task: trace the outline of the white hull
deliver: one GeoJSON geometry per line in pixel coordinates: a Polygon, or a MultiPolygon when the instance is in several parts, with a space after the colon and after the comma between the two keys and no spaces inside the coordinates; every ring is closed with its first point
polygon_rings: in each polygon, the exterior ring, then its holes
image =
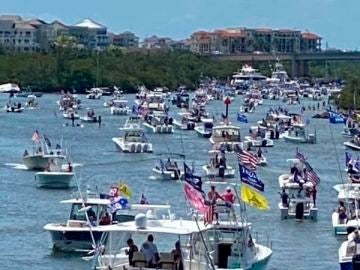
{"type": "Polygon", "coordinates": [[[254,139],[250,136],[245,136],[245,142],[243,143],[251,143],[252,146],[259,147],[273,147],[274,145],[274,141],[268,138],[260,139],[254,139]]]}
{"type": "Polygon", "coordinates": [[[212,133],[212,131],[210,130],[205,130],[203,126],[198,126],[194,128],[196,132],[197,132],[200,137],[209,138],[211,137],[212,133]]]}
{"type": "Polygon", "coordinates": [[[349,148],[353,150],[360,151],[360,146],[357,145],[351,142],[344,142],[344,145],[349,148]]]}
{"type": "MultiPolygon", "coordinates": [[[[294,204],[293,210],[292,207],[285,207],[281,204],[283,203],[281,201],[278,205],[281,215],[281,219],[298,219],[297,216],[297,211],[301,211],[303,212],[298,214],[303,217],[300,219],[309,219],[315,221],[317,220],[317,216],[318,210],[316,207],[312,206],[309,210],[303,209],[302,210],[300,209],[298,210],[296,206],[294,204]]],[[[301,202],[300,202],[301,204],[303,203],[301,202]]]]}
{"type": "Polygon", "coordinates": [[[110,109],[111,114],[114,115],[128,115],[129,113],[129,108],[119,108],[112,106],[110,109]]]}
{"type": "Polygon", "coordinates": [[[34,177],[37,187],[46,188],[60,188],[58,189],[65,188],[69,188],[70,186],[71,181],[74,176],[74,173],[70,172],[37,172],[34,177]]]}
{"type": "Polygon", "coordinates": [[[32,170],[45,170],[47,167],[50,160],[50,157],[47,157],[43,155],[28,155],[30,156],[23,157],[23,162],[27,169],[32,170]]]}
{"type": "Polygon", "coordinates": [[[194,122],[190,122],[184,123],[179,122],[176,120],[174,120],[173,123],[173,125],[177,128],[181,130],[194,130],[196,125],[195,124],[194,122]]]}
{"type": "Polygon", "coordinates": [[[125,143],[124,138],[120,137],[121,138],[112,138],[112,140],[116,146],[119,151],[126,153],[152,153],[153,151],[152,145],[151,143],[131,142],[126,142],[125,143]]]}
{"type": "MultiPolygon", "coordinates": [[[[179,179],[175,179],[175,175],[174,171],[170,171],[166,170],[167,169],[162,170],[156,167],[152,169],[154,170],[153,171],[156,179],[165,180],[179,180],[179,179]]],[[[180,178],[181,178],[181,171],[179,177],[180,178]]]]}
{"type": "Polygon", "coordinates": [[[173,133],[173,126],[171,125],[159,125],[153,126],[147,123],[143,123],[143,124],[147,130],[153,133],[164,134],[169,134],[173,133]]]}
{"type": "Polygon", "coordinates": [[[11,113],[19,113],[23,112],[24,108],[6,108],[6,112],[11,113]]]}
{"type": "Polygon", "coordinates": [[[90,117],[86,116],[84,117],[80,117],[80,120],[83,122],[91,123],[95,123],[98,122],[96,117],[90,117]]]}
{"type": "MultiPolygon", "coordinates": [[[[71,119],[71,115],[66,113],[64,113],[63,116],[65,119],[71,119]]],[[[74,114],[74,119],[78,119],[81,117],[77,114],[74,114]]]]}
{"type": "MultiPolygon", "coordinates": [[[[219,168],[213,168],[207,165],[205,165],[201,168],[205,171],[205,175],[208,177],[220,177],[219,172],[219,168]]],[[[233,168],[229,166],[225,169],[224,174],[224,178],[233,178],[235,175],[235,169],[233,169],[233,168]]]]}

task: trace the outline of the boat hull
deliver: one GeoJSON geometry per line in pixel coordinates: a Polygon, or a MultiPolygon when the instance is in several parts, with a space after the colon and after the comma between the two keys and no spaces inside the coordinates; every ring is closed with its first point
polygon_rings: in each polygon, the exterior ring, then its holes
{"type": "Polygon", "coordinates": [[[29,156],[23,157],[23,162],[27,169],[32,170],[45,170],[47,167],[50,160],[50,157],[45,157],[42,155],[31,155],[33,156],[29,156]]]}
{"type": "Polygon", "coordinates": [[[353,150],[360,151],[360,146],[356,146],[358,145],[351,143],[353,142],[344,142],[344,145],[349,148],[353,150]]]}
{"type": "Polygon", "coordinates": [[[74,176],[74,173],[66,172],[40,172],[35,174],[35,180],[37,187],[42,188],[61,189],[65,189],[70,187],[70,185],[71,181],[74,176]]]}
{"type": "MultiPolygon", "coordinates": [[[[49,231],[51,238],[52,244],[52,248],[55,250],[65,252],[85,252],[93,250],[92,243],[91,235],[89,231],[49,231]]],[[[96,242],[100,241],[103,232],[93,231],[93,235],[96,242]]]]}
{"type": "Polygon", "coordinates": [[[135,143],[137,142],[131,143],[125,143],[123,139],[124,138],[112,138],[112,140],[116,147],[118,151],[125,153],[152,153],[153,151],[152,144],[150,143],[135,143]]]}

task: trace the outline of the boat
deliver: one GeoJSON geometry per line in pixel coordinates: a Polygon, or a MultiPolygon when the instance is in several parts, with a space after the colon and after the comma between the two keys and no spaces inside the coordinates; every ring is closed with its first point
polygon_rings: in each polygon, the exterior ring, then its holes
{"type": "Polygon", "coordinates": [[[293,124],[291,128],[279,136],[285,139],[284,140],[288,142],[299,143],[316,143],[316,133],[312,134],[308,134],[305,128],[304,124],[298,123],[300,124],[293,124]]]}
{"type": "Polygon", "coordinates": [[[201,122],[203,122],[203,125],[199,125],[195,126],[195,130],[198,134],[201,137],[206,138],[210,138],[212,134],[212,130],[214,125],[212,119],[205,119],[201,122]]]}
{"type": "Polygon", "coordinates": [[[205,176],[211,178],[231,178],[235,177],[235,171],[232,167],[227,164],[225,154],[218,150],[211,150],[210,153],[212,155],[208,164],[201,166],[205,173],[205,176]]]}
{"type": "Polygon", "coordinates": [[[240,107],[239,112],[242,113],[253,113],[255,109],[255,106],[250,103],[249,105],[245,104],[241,106],[240,107]]]}
{"type": "Polygon", "coordinates": [[[110,108],[110,111],[112,115],[128,115],[130,110],[128,105],[128,101],[124,99],[115,99],[112,104],[110,108]]]}
{"type": "Polygon", "coordinates": [[[7,104],[5,107],[6,112],[11,113],[19,113],[23,112],[24,108],[25,107],[22,107],[21,103],[13,103],[11,104],[7,104]]]}
{"type": "Polygon", "coordinates": [[[338,251],[340,270],[357,270],[360,264],[360,247],[359,245],[360,241],[360,237],[359,233],[357,226],[357,229],[353,231],[347,236],[347,240],[342,243],[338,251]]]}
{"type": "Polygon", "coordinates": [[[112,138],[112,140],[116,146],[119,151],[126,153],[152,153],[153,149],[152,145],[147,139],[143,130],[140,126],[141,120],[138,116],[130,116],[127,120],[123,128],[119,129],[123,131],[123,135],[120,137],[116,137],[112,138]]]}
{"type": "Polygon", "coordinates": [[[210,138],[209,137],[210,142],[214,145],[215,149],[219,150],[220,149],[224,149],[229,152],[231,152],[236,151],[239,147],[242,148],[241,138],[240,133],[240,127],[235,126],[228,124],[223,123],[219,125],[214,127],[213,126],[212,134],[210,138]]]}
{"type": "Polygon", "coordinates": [[[173,125],[177,128],[181,130],[194,130],[196,126],[196,121],[191,117],[189,113],[186,114],[184,113],[183,112],[181,121],[179,121],[175,119],[173,121],[173,125]]]}
{"type": "Polygon", "coordinates": [[[165,180],[180,180],[183,174],[179,168],[178,167],[177,162],[172,162],[170,158],[165,163],[161,158],[160,160],[160,164],[155,166],[152,170],[156,179],[165,180]]]}
{"type": "Polygon", "coordinates": [[[252,146],[257,147],[272,147],[274,146],[274,142],[270,138],[264,137],[264,138],[257,136],[256,137],[252,136],[245,136],[244,139],[244,145],[249,144],[252,146]]]}
{"type": "Polygon", "coordinates": [[[0,93],[19,93],[21,91],[20,87],[16,84],[12,83],[7,83],[5,84],[1,84],[0,87],[0,93]]]}
{"type": "Polygon", "coordinates": [[[360,137],[359,135],[355,135],[351,141],[342,143],[346,146],[346,147],[356,151],[359,151],[360,149],[360,137]]]}
{"type": "Polygon", "coordinates": [[[159,113],[161,114],[157,113],[154,112],[154,113],[145,117],[145,121],[143,124],[147,130],[153,133],[164,134],[169,134],[174,132],[173,127],[173,118],[172,118],[165,114],[159,113]]]}
{"type": "Polygon", "coordinates": [[[69,108],[71,109],[69,109],[65,112],[63,113],[63,117],[66,119],[79,119],[80,117],[78,113],[73,109],[69,108]]]}
{"type": "MultiPolygon", "coordinates": [[[[148,214],[137,214],[134,221],[125,222],[118,225],[110,225],[103,229],[107,234],[107,236],[102,244],[106,249],[95,256],[96,269],[101,270],[109,269],[116,270],[129,269],[129,262],[125,250],[127,246],[126,241],[130,236],[139,241],[146,241],[145,237],[150,234],[155,235],[157,240],[159,253],[159,265],[156,269],[179,269],[173,255],[170,251],[173,248],[175,240],[179,242],[178,246],[181,250],[182,258],[181,263],[184,269],[202,270],[207,269],[218,269],[265,270],[272,255],[272,250],[267,246],[259,244],[257,240],[252,238],[251,231],[252,224],[244,221],[231,221],[223,220],[216,224],[211,224],[205,225],[203,221],[194,220],[186,220],[181,218],[177,218],[172,214],[159,219],[148,214]],[[174,240],[169,242],[170,239],[174,240]]],[[[136,269],[148,267],[144,254],[140,252],[135,252],[133,256],[133,265],[136,269]]],[[[222,211],[222,215],[229,216],[225,206],[217,205],[218,211],[222,211]]]]}
{"type": "MultiPolygon", "coordinates": [[[[287,193],[287,197],[288,199],[286,203],[284,201],[280,201],[278,205],[279,209],[280,209],[281,219],[295,219],[297,220],[310,219],[316,222],[317,218],[318,209],[310,198],[306,193],[315,188],[312,182],[309,181],[305,182],[302,178],[295,182],[294,174],[285,173],[279,176],[279,185],[281,189],[287,193]],[[299,181],[301,184],[300,186],[299,181]]],[[[287,161],[292,165],[292,168],[296,167],[298,171],[302,172],[305,166],[297,159],[288,159],[287,161]]]]}
{"type": "Polygon", "coordinates": [[[182,91],[179,93],[177,93],[172,102],[179,108],[189,108],[190,95],[186,91],[182,91]]]}
{"type": "Polygon", "coordinates": [[[94,110],[88,110],[87,115],[85,116],[81,116],[80,119],[82,122],[92,123],[96,123],[98,122],[98,118],[95,114],[94,110]]]}
{"type": "Polygon", "coordinates": [[[29,109],[37,109],[38,107],[37,97],[34,95],[29,95],[27,98],[27,103],[26,101],[25,106],[29,109]]]}
{"type": "Polygon", "coordinates": [[[69,93],[66,93],[62,91],[62,93],[59,100],[57,102],[60,111],[67,111],[68,109],[72,109],[77,110],[81,108],[81,101],[82,100],[78,99],[77,95],[73,95],[69,93]]]}
{"type": "Polygon", "coordinates": [[[248,65],[244,65],[241,70],[241,71],[234,74],[233,75],[231,84],[236,86],[237,85],[247,82],[252,81],[264,81],[266,80],[266,76],[261,75],[257,70],[248,65]]]}
{"type": "Polygon", "coordinates": [[[49,232],[51,239],[53,249],[65,252],[75,252],[86,253],[93,250],[93,237],[95,244],[100,242],[104,232],[108,226],[134,220],[136,213],[140,213],[152,210],[153,214],[155,211],[162,210],[169,211],[170,207],[169,205],[130,204],[122,209],[118,209],[113,213],[109,212],[109,207],[112,202],[108,199],[101,198],[97,195],[88,195],[83,201],[79,197],[61,201],[60,203],[72,206],[68,220],[66,222],[58,223],[49,223],[44,226],[44,230],[49,232]],[[112,217],[108,225],[102,222],[102,218],[107,214],[112,217]],[[92,219],[92,226],[88,223],[92,219]],[[85,212],[87,212],[87,218],[85,212]]]}
{"type": "Polygon", "coordinates": [[[66,189],[70,187],[71,180],[72,180],[75,174],[74,173],[72,167],[70,163],[68,163],[68,167],[65,171],[62,167],[63,158],[57,157],[56,159],[55,157],[50,159],[47,167],[44,171],[35,173],[34,177],[35,181],[37,187],[41,188],[62,189],[66,189]]]}
{"type": "Polygon", "coordinates": [[[55,149],[51,149],[45,141],[43,137],[39,139],[39,143],[35,145],[34,146],[31,153],[29,153],[26,149],[23,155],[23,162],[25,166],[28,170],[45,170],[47,167],[51,159],[61,158],[65,159],[66,157],[66,150],[62,149],[60,145],[57,145],[55,149]]]}
{"type": "Polygon", "coordinates": [[[344,204],[346,210],[345,211],[346,216],[342,219],[339,212],[335,210],[332,214],[332,224],[334,231],[335,235],[347,235],[349,231],[359,227],[360,226],[360,222],[358,219],[358,210],[357,206],[359,205],[360,201],[360,188],[358,184],[355,184],[350,187],[348,186],[343,188],[339,190],[338,197],[337,197],[339,202],[344,204]]]}
{"type": "Polygon", "coordinates": [[[358,128],[346,127],[344,127],[344,130],[342,132],[342,136],[346,138],[352,138],[357,135],[360,135],[360,132],[358,128]]]}

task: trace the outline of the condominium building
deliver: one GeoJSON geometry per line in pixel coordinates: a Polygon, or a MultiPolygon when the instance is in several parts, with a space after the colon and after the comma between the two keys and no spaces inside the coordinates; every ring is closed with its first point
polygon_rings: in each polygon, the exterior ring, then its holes
{"type": "Polygon", "coordinates": [[[129,31],[125,31],[125,32],[117,34],[113,34],[111,37],[111,41],[112,45],[119,47],[128,48],[138,48],[139,46],[139,37],[138,37],[133,33],[129,31]]]}
{"type": "Polygon", "coordinates": [[[191,51],[202,54],[221,54],[262,52],[267,53],[275,52],[280,53],[316,52],[321,50],[321,37],[313,33],[287,29],[280,29],[276,30],[265,28],[254,29],[242,28],[231,28],[227,29],[220,29],[212,32],[204,31],[200,31],[196,32],[191,35],[191,51]]]}

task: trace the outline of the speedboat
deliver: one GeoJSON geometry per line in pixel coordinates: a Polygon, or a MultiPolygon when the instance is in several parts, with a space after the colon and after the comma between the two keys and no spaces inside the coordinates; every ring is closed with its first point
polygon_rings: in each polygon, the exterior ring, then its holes
{"type": "MultiPolygon", "coordinates": [[[[23,161],[23,162],[27,169],[32,170],[45,170],[47,167],[49,163],[50,159],[57,158],[61,158],[65,159],[66,157],[66,152],[59,144],[55,149],[51,149],[45,141],[43,137],[39,135],[40,137],[39,143],[33,147],[32,151],[30,154],[26,149],[22,157],[23,161]]],[[[47,140],[49,140],[48,137],[47,140]]]]}
{"type": "Polygon", "coordinates": [[[26,98],[28,98],[26,103],[25,104],[26,107],[30,109],[37,109],[38,107],[37,97],[34,95],[30,95],[26,98]]]}
{"type": "Polygon", "coordinates": [[[212,134],[212,130],[214,125],[213,122],[213,120],[211,119],[205,120],[205,119],[201,122],[203,122],[203,125],[199,125],[194,128],[196,132],[197,132],[200,137],[206,138],[210,138],[212,134]]]}
{"type": "Polygon", "coordinates": [[[63,170],[62,165],[62,158],[52,158],[49,162],[48,167],[43,172],[39,172],[35,173],[34,177],[35,181],[37,187],[43,188],[60,189],[65,189],[70,187],[71,180],[72,180],[75,174],[72,170],[71,164],[69,162],[69,166],[67,170],[63,170]]]}
{"type": "Polygon", "coordinates": [[[73,109],[68,109],[64,114],[63,112],[63,117],[66,119],[79,119],[80,117],[78,113],[73,109]]]}
{"type": "MultiPolygon", "coordinates": [[[[303,179],[299,179],[298,182],[295,182],[293,174],[286,173],[279,176],[279,185],[281,189],[285,189],[288,193],[288,200],[287,204],[283,204],[281,200],[278,205],[280,210],[281,215],[281,219],[297,219],[295,220],[310,219],[316,222],[317,218],[318,209],[304,192],[311,191],[314,187],[313,183],[308,181],[306,183],[303,179]],[[301,185],[298,183],[301,182],[301,185]]],[[[297,159],[290,159],[286,161],[288,161],[300,171],[303,171],[304,165],[297,159]]]]}
{"type": "Polygon", "coordinates": [[[360,137],[359,135],[355,135],[353,139],[352,140],[348,142],[344,142],[344,145],[349,148],[353,150],[359,151],[360,149],[360,137]]]}
{"type": "MultiPolygon", "coordinates": [[[[107,269],[120,270],[129,268],[129,264],[128,257],[125,250],[127,246],[126,242],[130,234],[133,239],[144,239],[146,235],[152,234],[157,236],[157,242],[163,244],[158,246],[160,260],[158,269],[177,269],[177,263],[172,255],[169,251],[174,245],[172,241],[169,244],[169,239],[175,239],[174,242],[179,240],[182,257],[183,269],[192,269],[196,270],[207,269],[216,269],[231,270],[229,269],[253,270],[257,269],[265,270],[269,262],[272,255],[272,251],[269,247],[259,244],[257,240],[252,238],[251,233],[251,224],[245,221],[237,220],[232,221],[222,220],[217,224],[209,224],[205,225],[203,221],[194,220],[185,220],[181,218],[177,218],[173,215],[165,216],[161,219],[157,219],[147,214],[145,215],[137,214],[134,221],[125,222],[120,225],[109,225],[104,229],[108,235],[102,245],[108,247],[102,252],[98,252],[96,258],[96,269],[103,270],[107,269]],[[118,239],[116,242],[109,239],[118,239]],[[206,249],[204,240],[206,238],[206,249]],[[213,254],[209,259],[209,254],[213,254]]],[[[133,256],[133,266],[136,268],[147,268],[145,256],[142,252],[135,252],[133,256]]],[[[228,216],[228,212],[222,214],[228,216]]],[[[217,206],[217,210],[222,208],[217,206]]]]}
{"type": "Polygon", "coordinates": [[[169,205],[131,204],[117,210],[113,213],[109,213],[109,208],[112,203],[110,199],[99,198],[99,196],[89,196],[83,199],[77,198],[60,201],[61,204],[71,205],[71,210],[70,215],[67,221],[62,223],[50,223],[45,225],[43,229],[50,233],[53,249],[65,252],[88,252],[93,250],[93,245],[99,242],[107,228],[113,224],[127,222],[134,219],[136,213],[141,213],[145,211],[167,210],[171,209],[169,205]],[[112,215],[112,219],[109,224],[102,222],[102,218],[107,214],[112,215]],[[89,224],[88,219],[92,218],[92,225],[89,224]],[[93,238],[96,243],[93,243],[92,236],[93,238]],[[88,217],[86,217],[86,211],[88,217]]]}
{"type": "Polygon", "coordinates": [[[359,205],[360,201],[360,191],[359,184],[350,188],[344,188],[339,191],[338,196],[338,201],[343,203],[347,206],[346,213],[346,217],[341,219],[338,211],[334,211],[332,214],[332,223],[335,235],[344,235],[348,234],[349,230],[351,230],[360,227],[360,222],[358,218],[359,211],[355,205],[359,205]]]}
{"type": "Polygon", "coordinates": [[[223,123],[223,124],[213,127],[212,134],[213,135],[209,138],[210,142],[214,145],[215,149],[224,149],[229,152],[231,152],[236,151],[238,147],[242,148],[241,138],[240,133],[240,127],[235,126],[223,123]]]}
{"type": "Polygon", "coordinates": [[[119,129],[123,131],[123,137],[116,137],[112,138],[112,140],[116,146],[119,151],[126,153],[152,153],[153,149],[152,145],[147,139],[143,130],[140,126],[141,120],[139,117],[135,117],[131,116],[126,122],[123,128],[119,129]]]}
{"type": "Polygon", "coordinates": [[[175,119],[173,121],[173,125],[177,128],[181,130],[194,130],[196,126],[196,121],[189,115],[191,114],[183,114],[182,117],[181,121],[179,121],[175,119]]]}
{"type": "Polygon", "coordinates": [[[179,168],[178,167],[176,162],[169,162],[169,161],[164,163],[163,160],[160,160],[160,164],[155,166],[152,170],[154,174],[156,179],[165,180],[179,180],[183,174],[179,168]]]}
{"type": "Polygon", "coordinates": [[[360,265],[360,237],[358,229],[356,229],[347,236],[347,240],[342,243],[338,251],[340,270],[357,270],[359,265],[360,265]]]}
{"type": "Polygon", "coordinates": [[[23,112],[24,108],[25,107],[22,107],[21,103],[14,103],[12,104],[7,104],[5,107],[6,112],[11,113],[19,113],[23,112]]]}
{"type": "Polygon", "coordinates": [[[273,147],[274,145],[274,141],[266,137],[265,138],[259,137],[255,137],[255,138],[252,136],[245,136],[244,140],[244,144],[251,144],[251,146],[260,147],[273,147]]]}
{"type": "Polygon", "coordinates": [[[128,105],[128,101],[123,99],[116,99],[112,101],[114,102],[113,103],[110,108],[110,111],[112,115],[128,115],[130,110],[128,105]]]}
{"type": "Polygon", "coordinates": [[[91,111],[88,111],[86,116],[81,116],[80,119],[82,122],[92,123],[94,123],[98,122],[98,119],[96,115],[95,114],[94,110],[89,110],[91,111]]]}
{"type": "Polygon", "coordinates": [[[352,138],[357,135],[360,135],[360,132],[358,128],[344,127],[344,129],[342,133],[343,137],[350,138],[352,138]]]}
{"type": "Polygon", "coordinates": [[[156,114],[156,113],[152,115],[147,115],[146,120],[143,124],[145,126],[146,130],[148,130],[153,133],[165,134],[169,134],[174,132],[173,129],[173,118],[166,116],[168,115],[160,114],[156,114]]]}
{"type": "Polygon", "coordinates": [[[203,166],[202,167],[202,168],[205,172],[205,176],[209,177],[210,178],[233,178],[235,175],[235,169],[234,169],[226,163],[226,161],[225,154],[221,153],[221,151],[217,150],[213,150],[209,153],[213,155],[210,159],[209,163],[203,166]]]}
{"type": "Polygon", "coordinates": [[[308,134],[305,128],[305,124],[293,124],[293,126],[288,130],[279,136],[285,139],[284,140],[288,142],[299,143],[316,143],[316,133],[312,134],[308,134]]]}

